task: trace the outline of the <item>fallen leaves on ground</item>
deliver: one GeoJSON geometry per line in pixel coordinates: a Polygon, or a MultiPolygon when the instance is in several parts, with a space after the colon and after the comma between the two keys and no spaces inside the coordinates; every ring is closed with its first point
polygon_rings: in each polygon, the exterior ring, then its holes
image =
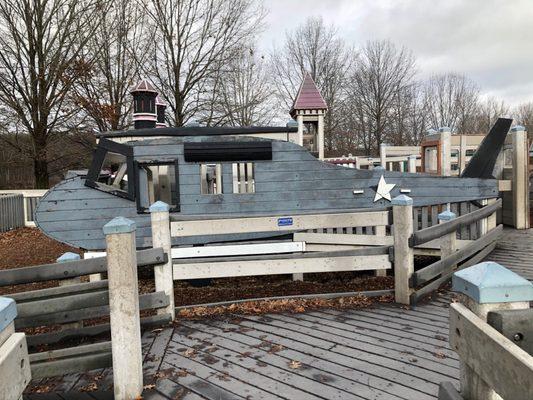
{"type": "Polygon", "coordinates": [[[326,308],[344,309],[345,308],[363,308],[368,307],[376,301],[381,302],[387,302],[392,301],[391,296],[384,296],[380,298],[371,298],[360,295],[355,296],[331,299],[317,298],[295,299],[284,299],[253,301],[235,303],[225,306],[206,307],[202,306],[181,309],[178,314],[180,318],[187,318],[191,319],[198,318],[211,317],[233,313],[248,315],[253,315],[269,313],[278,313],[282,312],[295,313],[302,313],[311,310],[326,308]]]}
{"type": "Polygon", "coordinates": [[[300,361],[293,360],[288,364],[289,368],[293,369],[297,369],[301,368],[301,364],[302,365],[300,361]]]}

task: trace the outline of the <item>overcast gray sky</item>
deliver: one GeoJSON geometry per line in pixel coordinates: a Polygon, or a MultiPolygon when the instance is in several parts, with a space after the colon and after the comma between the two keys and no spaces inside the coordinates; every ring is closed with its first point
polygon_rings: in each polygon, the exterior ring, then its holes
{"type": "Polygon", "coordinates": [[[285,31],[303,22],[308,16],[321,16],[326,23],[338,26],[340,35],[349,43],[358,46],[369,40],[389,39],[412,50],[416,58],[421,77],[426,77],[432,73],[452,71],[466,74],[478,84],[485,96],[493,96],[503,99],[511,105],[533,100],[533,0],[312,0],[265,0],[265,6],[269,11],[265,31],[260,39],[260,49],[269,50],[276,43],[282,45],[285,31]]]}

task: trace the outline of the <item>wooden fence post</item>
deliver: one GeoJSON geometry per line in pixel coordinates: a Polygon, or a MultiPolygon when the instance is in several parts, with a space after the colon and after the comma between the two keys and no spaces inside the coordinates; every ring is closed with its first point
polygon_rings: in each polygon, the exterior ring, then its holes
{"type": "MultiPolygon", "coordinates": [[[[456,252],[457,248],[456,239],[456,230],[450,233],[445,235],[441,238],[440,248],[441,252],[441,260],[451,255],[456,252]]],[[[437,219],[438,217],[439,224],[447,222],[452,220],[456,218],[456,214],[448,210],[438,213],[437,219]]],[[[456,267],[453,265],[449,268],[452,270],[456,267]]]]}
{"type": "MultiPolygon", "coordinates": [[[[58,258],[57,258],[56,262],[58,263],[76,261],[80,260],[81,258],[79,254],[71,252],[66,252],[58,258]]],[[[59,281],[59,285],[62,286],[67,286],[80,283],[81,281],[81,277],[72,277],[74,278],[64,279],[59,281]]]]}
{"type": "Polygon", "coordinates": [[[408,172],[411,173],[416,173],[417,171],[416,165],[417,157],[416,155],[409,155],[408,158],[408,172]]]}
{"type": "Polygon", "coordinates": [[[135,223],[128,219],[118,216],[102,227],[106,238],[111,331],[113,368],[114,394],[116,400],[131,400],[140,396],[143,389],[143,379],[140,322],[135,231],[135,223]]]}
{"type": "Polygon", "coordinates": [[[441,163],[440,167],[441,175],[444,176],[451,176],[451,130],[448,126],[439,128],[441,145],[440,148],[441,153],[440,156],[441,163]]]}
{"type": "MultiPolygon", "coordinates": [[[[529,302],[533,299],[531,286],[530,282],[497,263],[491,262],[484,262],[468,268],[455,272],[452,279],[452,290],[461,293],[461,302],[475,314],[484,321],[488,320],[487,316],[490,311],[515,309],[529,309],[529,302]]],[[[488,384],[481,379],[476,371],[483,368],[496,368],[492,365],[470,365],[471,360],[460,360],[460,376],[462,397],[471,400],[498,400],[502,399],[488,384]]],[[[450,324],[450,337],[456,334],[450,324]]],[[[476,351],[483,352],[482,343],[476,351]]]]}
{"type": "Polygon", "coordinates": [[[529,177],[528,164],[529,154],[527,132],[523,126],[516,126],[511,129],[513,141],[512,140],[513,152],[513,173],[512,184],[513,206],[513,218],[515,229],[525,229],[529,228],[529,177]]]}
{"type": "MultiPolygon", "coordinates": [[[[71,252],[66,252],[55,261],[58,263],[77,261],[81,259],[79,254],[71,252]]],[[[81,283],[81,277],[72,277],[74,278],[64,279],[59,281],[59,286],[68,286],[81,283]]],[[[83,327],[83,320],[78,322],[66,323],[61,325],[62,330],[74,329],[83,327]]]]}
{"type": "Polygon", "coordinates": [[[392,199],[393,211],[394,258],[395,292],[395,302],[408,305],[410,304],[410,297],[412,290],[409,286],[409,282],[414,270],[413,250],[409,244],[409,240],[413,233],[413,200],[409,197],[405,195],[400,195],[392,199]]]}
{"type": "Polygon", "coordinates": [[[167,262],[162,265],[158,265],[154,267],[155,286],[155,291],[164,291],[169,297],[169,304],[166,308],[158,309],[158,314],[169,313],[173,321],[175,318],[174,285],[173,280],[173,271],[171,249],[171,237],[170,230],[169,205],[161,201],[157,201],[148,208],[151,214],[152,244],[153,248],[161,247],[167,255],[167,262]]]}

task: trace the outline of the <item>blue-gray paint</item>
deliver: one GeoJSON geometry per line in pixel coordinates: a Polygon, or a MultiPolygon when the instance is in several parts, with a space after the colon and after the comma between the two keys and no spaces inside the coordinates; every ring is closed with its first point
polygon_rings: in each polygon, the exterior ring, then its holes
{"type": "Polygon", "coordinates": [[[79,254],[71,252],[67,252],[62,255],[56,260],[58,263],[74,261],[80,260],[81,258],[79,254]]]}
{"type": "Polygon", "coordinates": [[[393,206],[412,206],[413,204],[413,199],[405,194],[401,194],[393,198],[391,202],[393,206]]]}
{"type": "Polygon", "coordinates": [[[497,263],[493,262],[482,262],[471,267],[455,272],[452,279],[452,290],[466,295],[479,304],[492,303],[503,303],[523,301],[533,301],[533,284],[512,271],[497,263]]]}
{"type": "MultiPolygon", "coordinates": [[[[304,212],[333,212],[341,210],[392,206],[391,202],[384,199],[374,202],[375,188],[382,174],[388,183],[397,185],[391,191],[392,198],[401,194],[399,189],[409,189],[414,207],[498,197],[497,181],[485,179],[446,177],[378,170],[358,170],[330,164],[318,160],[303,148],[290,142],[272,141],[273,161],[254,161],[255,193],[233,193],[232,162],[222,162],[223,182],[223,195],[202,195],[200,191],[200,172],[199,163],[186,163],[183,157],[183,141],[218,140],[232,140],[227,137],[195,137],[190,138],[162,138],[135,142],[134,153],[136,161],[169,161],[178,160],[180,189],[180,213],[170,213],[177,216],[219,215],[292,215],[304,212]],[[363,190],[362,194],[354,195],[353,190],[363,190]]],[[[105,238],[101,228],[114,217],[121,216],[136,222],[137,246],[144,247],[151,246],[150,213],[138,213],[135,202],[84,186],[84,180],[80,177],[74,177],[57,185],[44,196],[39,203],[36,214],[36,224],[50,237],[73,246],[93,250],[105,248],[105,238]]],[[[176,239],[173,244],[192,244],[219,241],[229,236],[235,240],[263,237],[267,234],[207,236],[176,239]]],[[[255,138],[238,137],[233,140],[259,140],[255,138]]]]}
{"type": "Polygon", "coordinates": [[[10,298],[4,297],[0,297],[0,333],[12,322],[13,322],[17,315],[16,305],[14,300],[10,298]]]}
{"type": "Polygon", "coordinates": [[[448,210],[447,210],[438,214],[438,220],[441,221],[448,221],[452,220],[456,218],[456,214],[448,210]]]}
{"type": "Polygon", "coordinates": [[[103,226],[103,233],[106,235],[112,234],[129,233],[135,231],[135,222],[129,219],[120,216],[114,218],[103,226]]]}
{"type": "Polygon", "coordinates": [[[162,201],[156,201],[156,202],[152,204],[149,208],[150,213],[155,212],[167,212],[170,210],[170,206],[166,203],[162,201]]]}

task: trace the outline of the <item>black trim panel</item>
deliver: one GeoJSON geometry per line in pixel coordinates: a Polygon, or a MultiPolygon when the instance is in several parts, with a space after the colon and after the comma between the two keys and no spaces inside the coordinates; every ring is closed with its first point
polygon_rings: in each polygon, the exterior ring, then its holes
{"type": "Polygon", "coordinates": [[[184,157],[186,162],[205,162],[228,161],[244,161],[267,160],[272,160],[272,142],[268,141],[256,141],[252,142],[184,142],[184,157]]]}

